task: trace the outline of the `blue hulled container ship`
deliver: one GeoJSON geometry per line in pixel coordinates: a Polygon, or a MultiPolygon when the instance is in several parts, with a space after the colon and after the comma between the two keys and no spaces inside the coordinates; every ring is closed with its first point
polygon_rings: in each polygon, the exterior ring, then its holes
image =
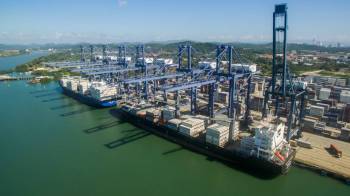
{"type": "Polygon", "coordinates": [[[87,105],[98,108],[103,108],[112,107],[117,105],[116,94],[116,88],[108,85],[103,82],[94,82],[92,83],[87,80],[80,77],[63,77],[59,82],[59,84],[62,89],[64,94],[75,99],[80,102],[87,105]]]}

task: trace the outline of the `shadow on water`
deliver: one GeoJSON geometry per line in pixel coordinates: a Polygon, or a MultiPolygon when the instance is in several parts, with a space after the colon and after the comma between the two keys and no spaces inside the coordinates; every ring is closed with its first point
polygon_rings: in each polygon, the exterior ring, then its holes
{"type": "Polygon", "coordinates": [[[180,147],[173,149],[165,152],[161,154],[166,155],[170,154],[180,151],[185,149],[183,147],[180,147]]]}
{"type": "Polygon", "coordinates": [[[148,136],[152,134],[143,131],[132,135],[121,138],[109,143],[105,144],[106,147],[110,149],[112,149],[123,146],[124,145],[138,140],[148,136]]]}
{"type": "Polygon", "coordinates": [[[125,133],[130,133],[138,131],[141,131],[138,129],[131,129],[127,130],[123,130],[120,132],[125,133]]]}
{"type": "Polygon", "coordinates": [[[62,109],[74,106],[78,105],[74,103],[72,103],[70,104],[62,105],[49,108],[52,110],[55,110],[62,109]]]}
{"type": "Polygon", "coordinates": [[[65,99],[69,99],[67,97],[61,96],[62,97],[57,97],[49,99],[43,100],[41,101],[44,102],[49,102],[61,100],[65,99]]]}
{"type": "Polygon", "coordinates": [[[89,134],[101,131],[105,129],[107,129],[121,124],[124,123],[119,121],[115,121],[113,122],[107,123],[91,128],[83,130],[85,133],[89,134]]]}
{"type": "Polygon", "coordinates": [[[34,96],[37,98],[46,97],[54,95],[57,95],[59,93],[57,92],[51,92],[53,93],[42,94],[34,96]]]}
{"type": "Polygon", "coordinates": [[[116,119],[111,116],[105,116],[103,117],[99,117],[98,120],[111,120],[116,119]]]}
{"type": "Polygon", "coordinates": [[[97,108],[93,108],[91,107],[89,108],[85,108],[74,111],[61,114],[59,115],[62,117],[66,117],[74,115],[79,114],[86,112],[97,110],[97,108]]]}
{"type": "Polygon", "coordinates": [[[49,92],[54,91],[56,91],[56,89],[47,89],[43,90],[40,90],[28,92],[31,94],[37,94],[49,92]]]}

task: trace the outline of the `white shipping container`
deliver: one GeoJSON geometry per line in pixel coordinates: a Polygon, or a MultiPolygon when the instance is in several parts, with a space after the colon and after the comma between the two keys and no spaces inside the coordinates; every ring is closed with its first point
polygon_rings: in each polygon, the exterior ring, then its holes
{"type": "Polygon", "coordinates": [[[325,111],[324,107],[320,106],[318,106],[312,105],[310,108],[309,114],[312,116],[322,117],[324,114],[324,109],[325,111]]]}
{"type": "Polygon", "coordinates": [[[199,61],[201,62],[198,62],[198,65],[200,69],[215,69],[216,67],[216,62],[203,61],[199,61]]]}
{"type": "Polygon", "coordinates": [[[327,88],[321,88],[320,90],[319,99],[322,100],[328,100],[330,96],[331,92],[331,90],[327,88]]]}
{"type": "Polygon", "coordinates": [[[198,136],[198,134],[205,131],[204,121],[199,119],[189,118],[185,120],[181,123],[181,124],[179,128],[179,132],[185,135],[189,136],[194,137],[198,136]]]}
{"type": "Polygon", "coordinates": [[[190,128],[192,127],[201,126],[203,125],[204,127],[204,121],[200,119],[190,118],[187,119],[182,122],[182,126],[183,125],[187,127],[191,127],[190,128]]]}
{"type": "Polygon", "coordinates": [[[222,147],[223,146],[228,142],[229,138],[229,127],[218,124],[214,124],[210,126],[209,126],[206,131],[206,142],[222,147]]]}
{"type": "Polygon", "coordinates": [[[67,81],[69,81],[65,78],[63,78],[60,80],[60,84],[64,87],[67,87],[67,81]]]}
{"type": "Polygon", "coordinates": [[[167,108],[163,108],[162,113],[163,120],[167,121],[171,119],[175,118],[175,108],[171,107],[165,107],[167,108]]]}
{"type": "MultiPolygon", "coordinates": [[[[148,64],[153,64],[154,60],[153,58],[145,57],[144,60],[145,63],[148,64]]],[[[138,62],[142,62],[142,58],[140,58],[139,57],[138,62]]]]}
{"type": "Polygon", "coordinates": [[[173,59],[169,59],[159,58],[160,59],[156,59],[156,63],[154,64],[159,65],[168,65],[173,64],[173,59]]]}
{"type": "Polygon", "coordinates": [[[173,130],[177,131],[182,121],[178,119],[172,119],[168,121],[166,125],[168,127],[173,130]]]}
{"type": "Polygon", "coordinates": [[[78,92],[81,94],[85,94],[88,89],[89,85],[89,82],[86,80],[81,80],[78,85],[77,88],[78,92]]]}
{"type": "Polygon", "coordinates": [[[67,88],[73,91],[77,91],[77,87],[78,83],[76,80],[71,80],[67,81],[67,88]]]}
{"type": "Polygon", "coordinates": [[[167,122],[166,126],[175,131],[177,131],[182,121],[178,119],[172,119],[167,122]]]}
{"type": "Polygon", "coordinates": [[[350,103],[350,91],[342,91],[340,95],[340,102],[345,103],[350,103]]]}
{"type": "Polygon", "coordinates": [[[204,131],[205,130],[204,126],[194,128],[190,128],[183,125],[180,125],[179,130],[179,132],[185,135],[193,137],[197,137],[199,134],[200,133],[204,131]]]}
{"type": "Polygon", "coordinates": [[[250,64],[252,65],[244,64],[232,64],[232,66],[233,70],[240,71],[249,71],[253,73],[255,73],[257,71],[257,67],[256,64],[250,64]]]}

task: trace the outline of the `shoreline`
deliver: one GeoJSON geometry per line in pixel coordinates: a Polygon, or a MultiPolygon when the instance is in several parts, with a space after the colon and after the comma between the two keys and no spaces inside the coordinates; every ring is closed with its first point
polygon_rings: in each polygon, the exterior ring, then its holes
{"type": "Polygon", "coordinates": [[[32,52],[32,51],[29,52],[25,51],[13,52],[9,52],[5,50],[1,50],[0,53],[0,58],[13,57],[24,55],[33,53],[32,52]]]}
{"type": "Polygon", "coordinates": [[[336,172],[328,170],[329,169],[322,168],[316,165],[314,165],[308,164],[300,160],[294,160],[293,165],[293,166],[304,169],[320,174],[322,176],[328,177],[339,181],[343,183],[345,183],[345,185],[350,185],[350,177],[345,176],[336,172]]]}

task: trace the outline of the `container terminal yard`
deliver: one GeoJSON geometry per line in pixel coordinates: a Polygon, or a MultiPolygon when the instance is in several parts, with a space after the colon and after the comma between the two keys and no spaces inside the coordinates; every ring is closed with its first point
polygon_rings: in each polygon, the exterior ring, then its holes
{"type": "MultiPolygon", "coordinates": [[[[121,118],[156,135],[199,153],[204,154],[228,164],[235,165],[245,168],[261,170],[271,174],[286,174],[294,161],[298,166],[309,167],[348,181],[350,177],[350,161],[348,152],[350,133],[350,112],[349,89],[334,86],[321,78],[297,77],[290,72],[287,63],[287,4],[275,5],[273,16],[273,34],[272,73],[270,77],[259,76],[256,72],[256,65],[243,59],[232,45],[221,44],[215,49],[215,61],[201,61],[197,64],[192,64],[196,49],[189,43],[180,45],[175,58],[158,58],[148,57],[143,44],[136,46],[135,55],[127,54],[126,45],[120,45],[114,57],[106,46],[102,46],[101,55],[97,54],[94,47],[81,47],[81,60],[76,62],[61,62],[45,63],[48,67],[64,68],[81,74],[78,76],[63,77],[59,82],[64,93],[88,105],[100,108],[109,106],[121,118]]],[[[334,83],[346,85],[346,81],[334,81],[334,83]]]]}

